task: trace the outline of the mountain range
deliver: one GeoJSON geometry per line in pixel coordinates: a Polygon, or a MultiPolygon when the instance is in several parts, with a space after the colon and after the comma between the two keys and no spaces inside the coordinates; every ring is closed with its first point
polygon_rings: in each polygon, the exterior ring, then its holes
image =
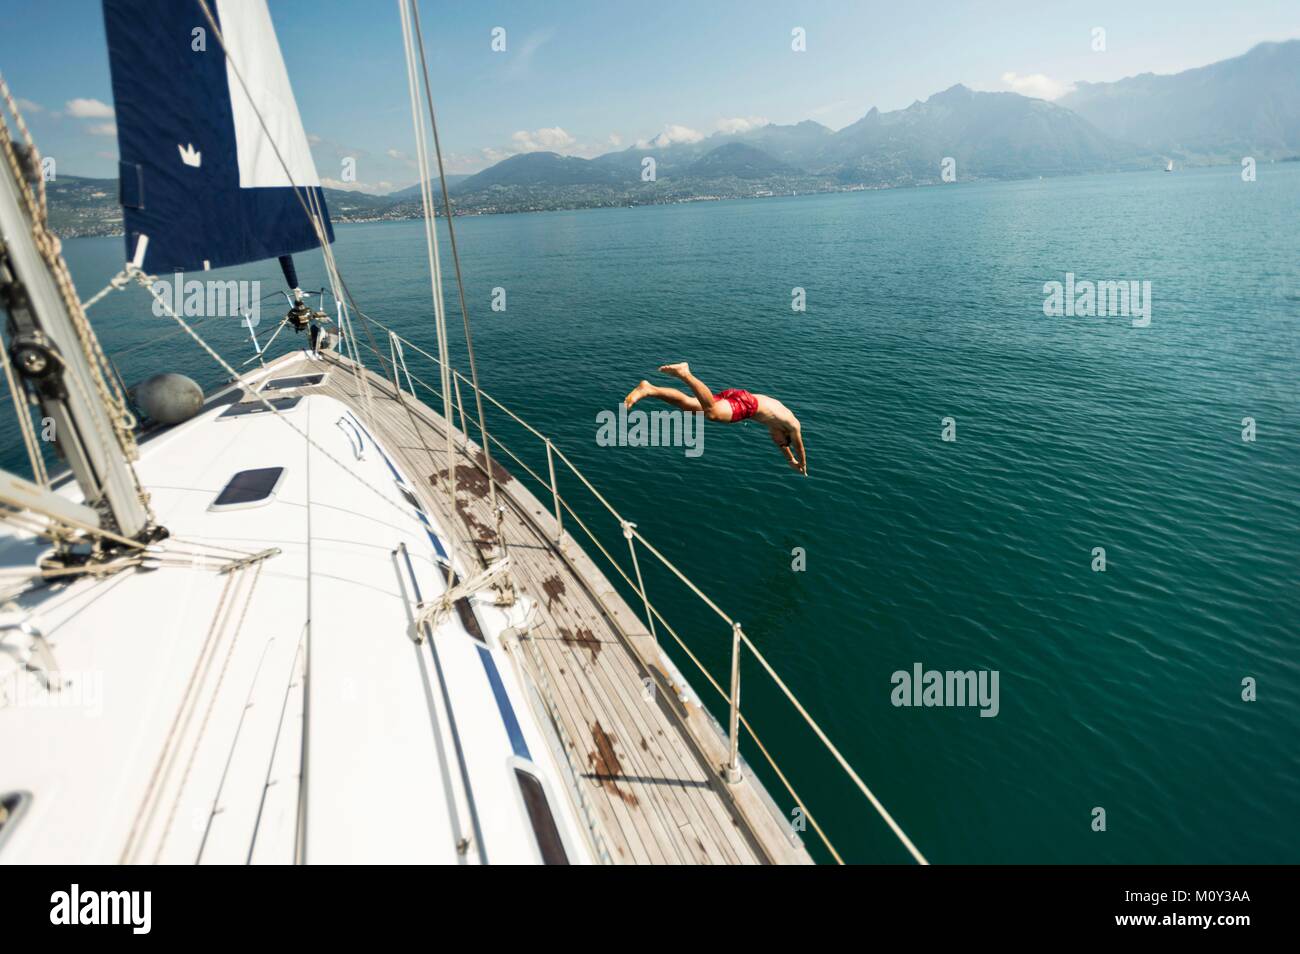
{"type": "Polygon", "coordinates": [[[1238,161],[1249,154],[1258,160],[1292,157],[1300,152],[1300,39],[1281,43],[1263,43],[1244,55],[1173,75],[1144,74],[1112,83],[1078,83],[1075,90],[1057,101],[1109,136],[1188,162],[1225,160],[1238,161]]]}
{"type": "MultiPolygon", "coordinates": [[[[1183,165],[1234,162],[1247,155],[1263,161],[1300,157],[1300,40],[1260,44],[1241,56],[1171,75],[1144,74],[1110,83],[1081,83],[1055,103],[1008,92],[981,92],[959,84],[900,110],[881,112],[874,107],[856,122],[837,131],[810,120],[790,125],[770,124],[739,133],[719,133],[693,142],[661,144],[653,140],[589,159],[546,152],[518,153],[474,175],[447,177],[458,212],[473,213],[642,204],[757,195],[921,185],[940,182],[943,161],[950,157],[957,180],[1016,178],[1161,168],[1169,158],[1183,165]],[[653,178],[646,182],[647,159],[653,159],[653,178]]],[[[111,215],[89,213],[90,197],[117,192],[109,180],[69,180],[50,187],[52,215],[65,234],[100,234],[111,215]]],[[[325,189],[332,216],[339,221],[412,218],[421,214],[419,184],[385,196],[325,189]]]]}

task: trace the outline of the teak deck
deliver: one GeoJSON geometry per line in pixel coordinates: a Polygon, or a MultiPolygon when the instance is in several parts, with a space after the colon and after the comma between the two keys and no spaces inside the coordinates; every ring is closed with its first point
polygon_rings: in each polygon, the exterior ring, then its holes
{"type": "MultiPolygon", "coordinates": [[[[662,663],[659,651],[643,623],[566,531],[557,545],[555,515],[493,458],[500,501],[505,509],[503,528],[516,590],[537,604],[531,629],[506,647],[534,682],[539,719],[554,726],[586,805],[578,808],[596,834],[596,852],[614,863],[810,863],[810,858],[748,766],[741,781],[727,785],[719,774],[728,750],[720,726],[694,701],[684,701],[675,669],[662,663]]],[[[351,361],[331,353],[318,362],[301,357],[275,363],[273,378],[330,371],[324,384],[275,394],[327,394],[353,407],[418,484],[422,503],[447,523],[446,423],[440,414],[372,372],[366,371],[373,407],[367,407],[351,361]]],[[[480,448],[453,426],[458,455],[456,507],[463,535],[484,550],[494,545],[496,532],[480,448]]]]}

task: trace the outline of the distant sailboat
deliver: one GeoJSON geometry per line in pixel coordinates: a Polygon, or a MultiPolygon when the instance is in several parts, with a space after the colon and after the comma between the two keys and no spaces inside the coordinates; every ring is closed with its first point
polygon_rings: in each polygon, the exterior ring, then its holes
{"type": "Polygon", "coordinates": [[[1168,160],[1166,165],[1165,172],[1170,173],[1174,172],[1174,164],[1172,160],[1168,160]]]}

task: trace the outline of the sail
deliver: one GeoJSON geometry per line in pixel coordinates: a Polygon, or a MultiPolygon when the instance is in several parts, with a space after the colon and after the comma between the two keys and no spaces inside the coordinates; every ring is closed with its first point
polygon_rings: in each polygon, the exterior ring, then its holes
{"type": "Polygon", "coordinates": [[[206,0],[225,45],[217,38],[199,0],[103,0],[118,132],[120,191],[128,259],[150,273],[224,267],[319,247],[320,242],[304,205],[316,204],[328,242],[334,238],[320,185],[265,0],[206,0]]]}

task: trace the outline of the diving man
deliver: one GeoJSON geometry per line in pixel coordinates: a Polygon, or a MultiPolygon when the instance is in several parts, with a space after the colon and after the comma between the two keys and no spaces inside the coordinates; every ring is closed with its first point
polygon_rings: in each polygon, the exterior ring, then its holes
{"type": "Polygon", "coordinates": [[[765,426],[792,468],[807,476],[807,459],[799,421],[783,403],[769,396],[740,389],[727,389],[715,394],[694,375],[686,362],[660,366],[659,371],[677,378],[689,387],[694,397],[674,388],[659,387],[644,379],[625,397],[625,405],[630,409],[644,397],[654,397],[684,411],[704,413],[709,420],[727,423],[736,423],[752,418],[765,426]]]}

